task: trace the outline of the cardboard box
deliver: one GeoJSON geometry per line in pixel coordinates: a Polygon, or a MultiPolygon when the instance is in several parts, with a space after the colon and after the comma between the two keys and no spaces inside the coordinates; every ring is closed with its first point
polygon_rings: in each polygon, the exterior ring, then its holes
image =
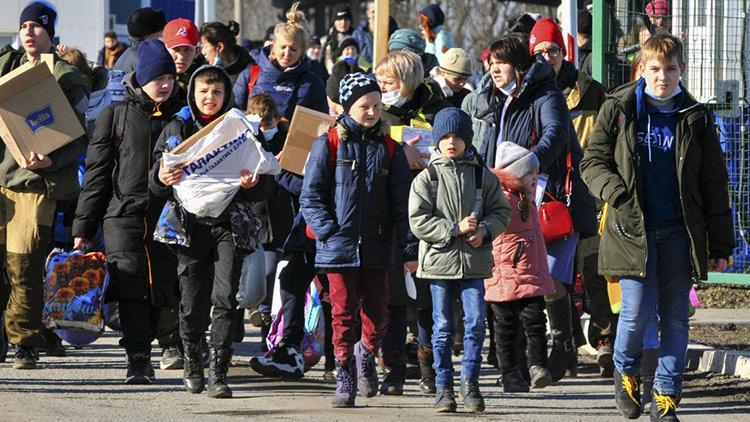
{"type": "Polygon", "coordinates": [[[281,167],[286,170],[297,174],[302,175],[310,151],[313,143],[321,134],[326,133],[329,127],[335,125],[335,117],[300,106],[296,106],[290,125],[286,141],[282,152],[283,154],[280,161],[281,167]]]}
{"type": "Polygon", "coordinates": [[[51,54],[44,54],[39,64],[26,63],[0,79],[0,135],[8,150],[20,166],[25,166],[30,152],[46,155],[82,136],[85,132],[58,83],[52,74],[53,59],[51,54]]]}

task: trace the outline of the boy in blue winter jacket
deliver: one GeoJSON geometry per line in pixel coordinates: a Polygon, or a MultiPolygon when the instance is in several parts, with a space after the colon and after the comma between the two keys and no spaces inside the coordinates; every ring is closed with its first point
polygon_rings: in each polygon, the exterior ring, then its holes
{"type": "MultiPolygon", "coordinates": [[[[374,359],[382,342],[388,319],[388,292],[386,270],[393,265],[392,246],[394,228],[405,249],[408,232],[407,209],[408,194],[412,176],[402,148],[387,137],[380,118],[382,110],[380,88],[371,76],[360,73],[345,75],[340,84],[340,98],[344,111],[338,118],[336,128],[316,140],[309,155],[300,199],[301,211],[316,239],[316,267],[326,270],[329,282],[333,321],[333,341],[337,367],[336,390],[332,403],[334,407],[353,407],[357,389],[367,398],[377,394],[378,383],[374,359]],[[362,339],[356,343],[356,326],[361,319],[362,339]]],[[[403,260],[411,272],[417,263],[407,257],[403,260]]]]}

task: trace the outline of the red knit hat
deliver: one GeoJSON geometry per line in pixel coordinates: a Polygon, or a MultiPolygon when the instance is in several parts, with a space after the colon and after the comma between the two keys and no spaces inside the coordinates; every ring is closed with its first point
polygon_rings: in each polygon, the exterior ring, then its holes
{"type": "Polygon", "coordinates": [[[646,5],[645,10],[649,18],[653,18],[655,16],[669,16],[669,2],[666,0],[653,0],[646,5]]]}
{"type": "Polygon", "coordinates": [[[564,56],[567,54],[563,37],[559,28],[553,20],[549,18],[545,18],[537,21],[531,31],[529,41],[529,51],[533,56],[535,46],[540,43],[547,41],[555,43],[562,49],[562,53],[564,56]]]}

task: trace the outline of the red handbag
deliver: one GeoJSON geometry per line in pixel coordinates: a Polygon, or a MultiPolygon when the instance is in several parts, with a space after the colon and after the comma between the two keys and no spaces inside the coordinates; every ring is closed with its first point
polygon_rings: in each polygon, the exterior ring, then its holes
{"type": "Polygon", "coordinates": [[[568,204],[554,198],[549,192],[545,192],[545,195],[552,199],[551,201],[543,202],[539,208],[539,216],[540,224],[544,237],[546,243],[556,240],[564,239],[573,234],[574,228],[568,207],[572,190],[572,183],[571,179],[572,169],[572,160],[570,151],[567,152],[566,163],[565,194],[568,204]]]}

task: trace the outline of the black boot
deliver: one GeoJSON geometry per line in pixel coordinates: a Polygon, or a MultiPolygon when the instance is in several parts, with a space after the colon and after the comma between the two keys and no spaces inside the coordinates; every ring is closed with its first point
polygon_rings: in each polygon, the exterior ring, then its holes
{"type": "Polygon", "coordinates": [[[62,343],[62,339],[56,335],[54,331],[45,327],[40,328],[40,333],[44,343],[44,347],[42,349],[47,356],[62,357],[66,357],[66,352],[65,348],[62,343]]]}
{"type": "Polygon", "coordinates": [[[641,359],[641,373],[642,389],[641,400],[643,413],[649,413],[652,405],[652,394],[655,371],[658,365],[659,353],[659,349],[644,349],[641,359]]]}
{"type": "Polygon", "coordinates": [[[432,366],[434,361],[433,351],[431,347],[420,345],[417,351],[421,375],[419,386],[420,386],[420,391],[424,394],[435,394],[436,390],[435,379],[435,372],[432,366]]]}
{"type": "Polygon", "coordinates": [[[138,352],[128,353],[128,365],[125,383],[133,385],[147,385],[152,383],[156,377],[151,362],[150,352],[138,352]]]}
{"type": "Polygon", "coordinates": [[[484,400],[479,389],[479,385],[478,380],[474,379],[473,380],[463,379],[462,378],[460,391],[463,398],[464,410],[471,413],[479,413],[484,412],[485,408],[484,400]]]}
{"type": "Polygon", "coordinates": [[[183,342],[184,350],[184,363],[183,382],[187,390],[188,391],[194,394],[200,394],[204,389],[205,379],[201,346],[200,342],[196,343],[185,341],[183,342]]]}
{"type": "Polygon", "coordinates": [[[577,349],[575,346],[572,331],[572,317],[571,302],[569,296],[567,295],[555,301],[547,301],[546,306],[550,324],[550,329],[553,340],[553,347],[548,359],[548,368],[552,377],[553,382],[557,382],[565,376],[566,370],[572,367],[574,368],[577,361],[577,349]]]}
{"type": "Polygon", "coordinates": [[[681,398],[674,396],[663,395],[654,389],[653,393],[650,413],[650,421],[660,421],[679,422],[676,413],[676,408],[681,398]]]}
{"type": "Polygon", "coordinates": [[[228,348],[215,348],[211,347],[211,353],[207,388],[209,397],[216,398],[232,398],[232,391],[227,384],[226,380],[228,369],[232,354],[232,349],[228,348]]]}
{"type": "Polygon", "coordinates": [[[614,374],[614,379],[615,397],[616,405],[619,411],[625,418],[632,419],[638,419],[642,413],[639,385],[640,382],[639,377],[621,374],[616,368],[614,374]]]}
{"type": "Polygon", "coordinates": [[[380,386],[380,393],[383,395],[402,395],[406,377],[406,359],[404,351],[386,351],[382,353],[382,358],[381,362],[385,375],[380,386]]]}

